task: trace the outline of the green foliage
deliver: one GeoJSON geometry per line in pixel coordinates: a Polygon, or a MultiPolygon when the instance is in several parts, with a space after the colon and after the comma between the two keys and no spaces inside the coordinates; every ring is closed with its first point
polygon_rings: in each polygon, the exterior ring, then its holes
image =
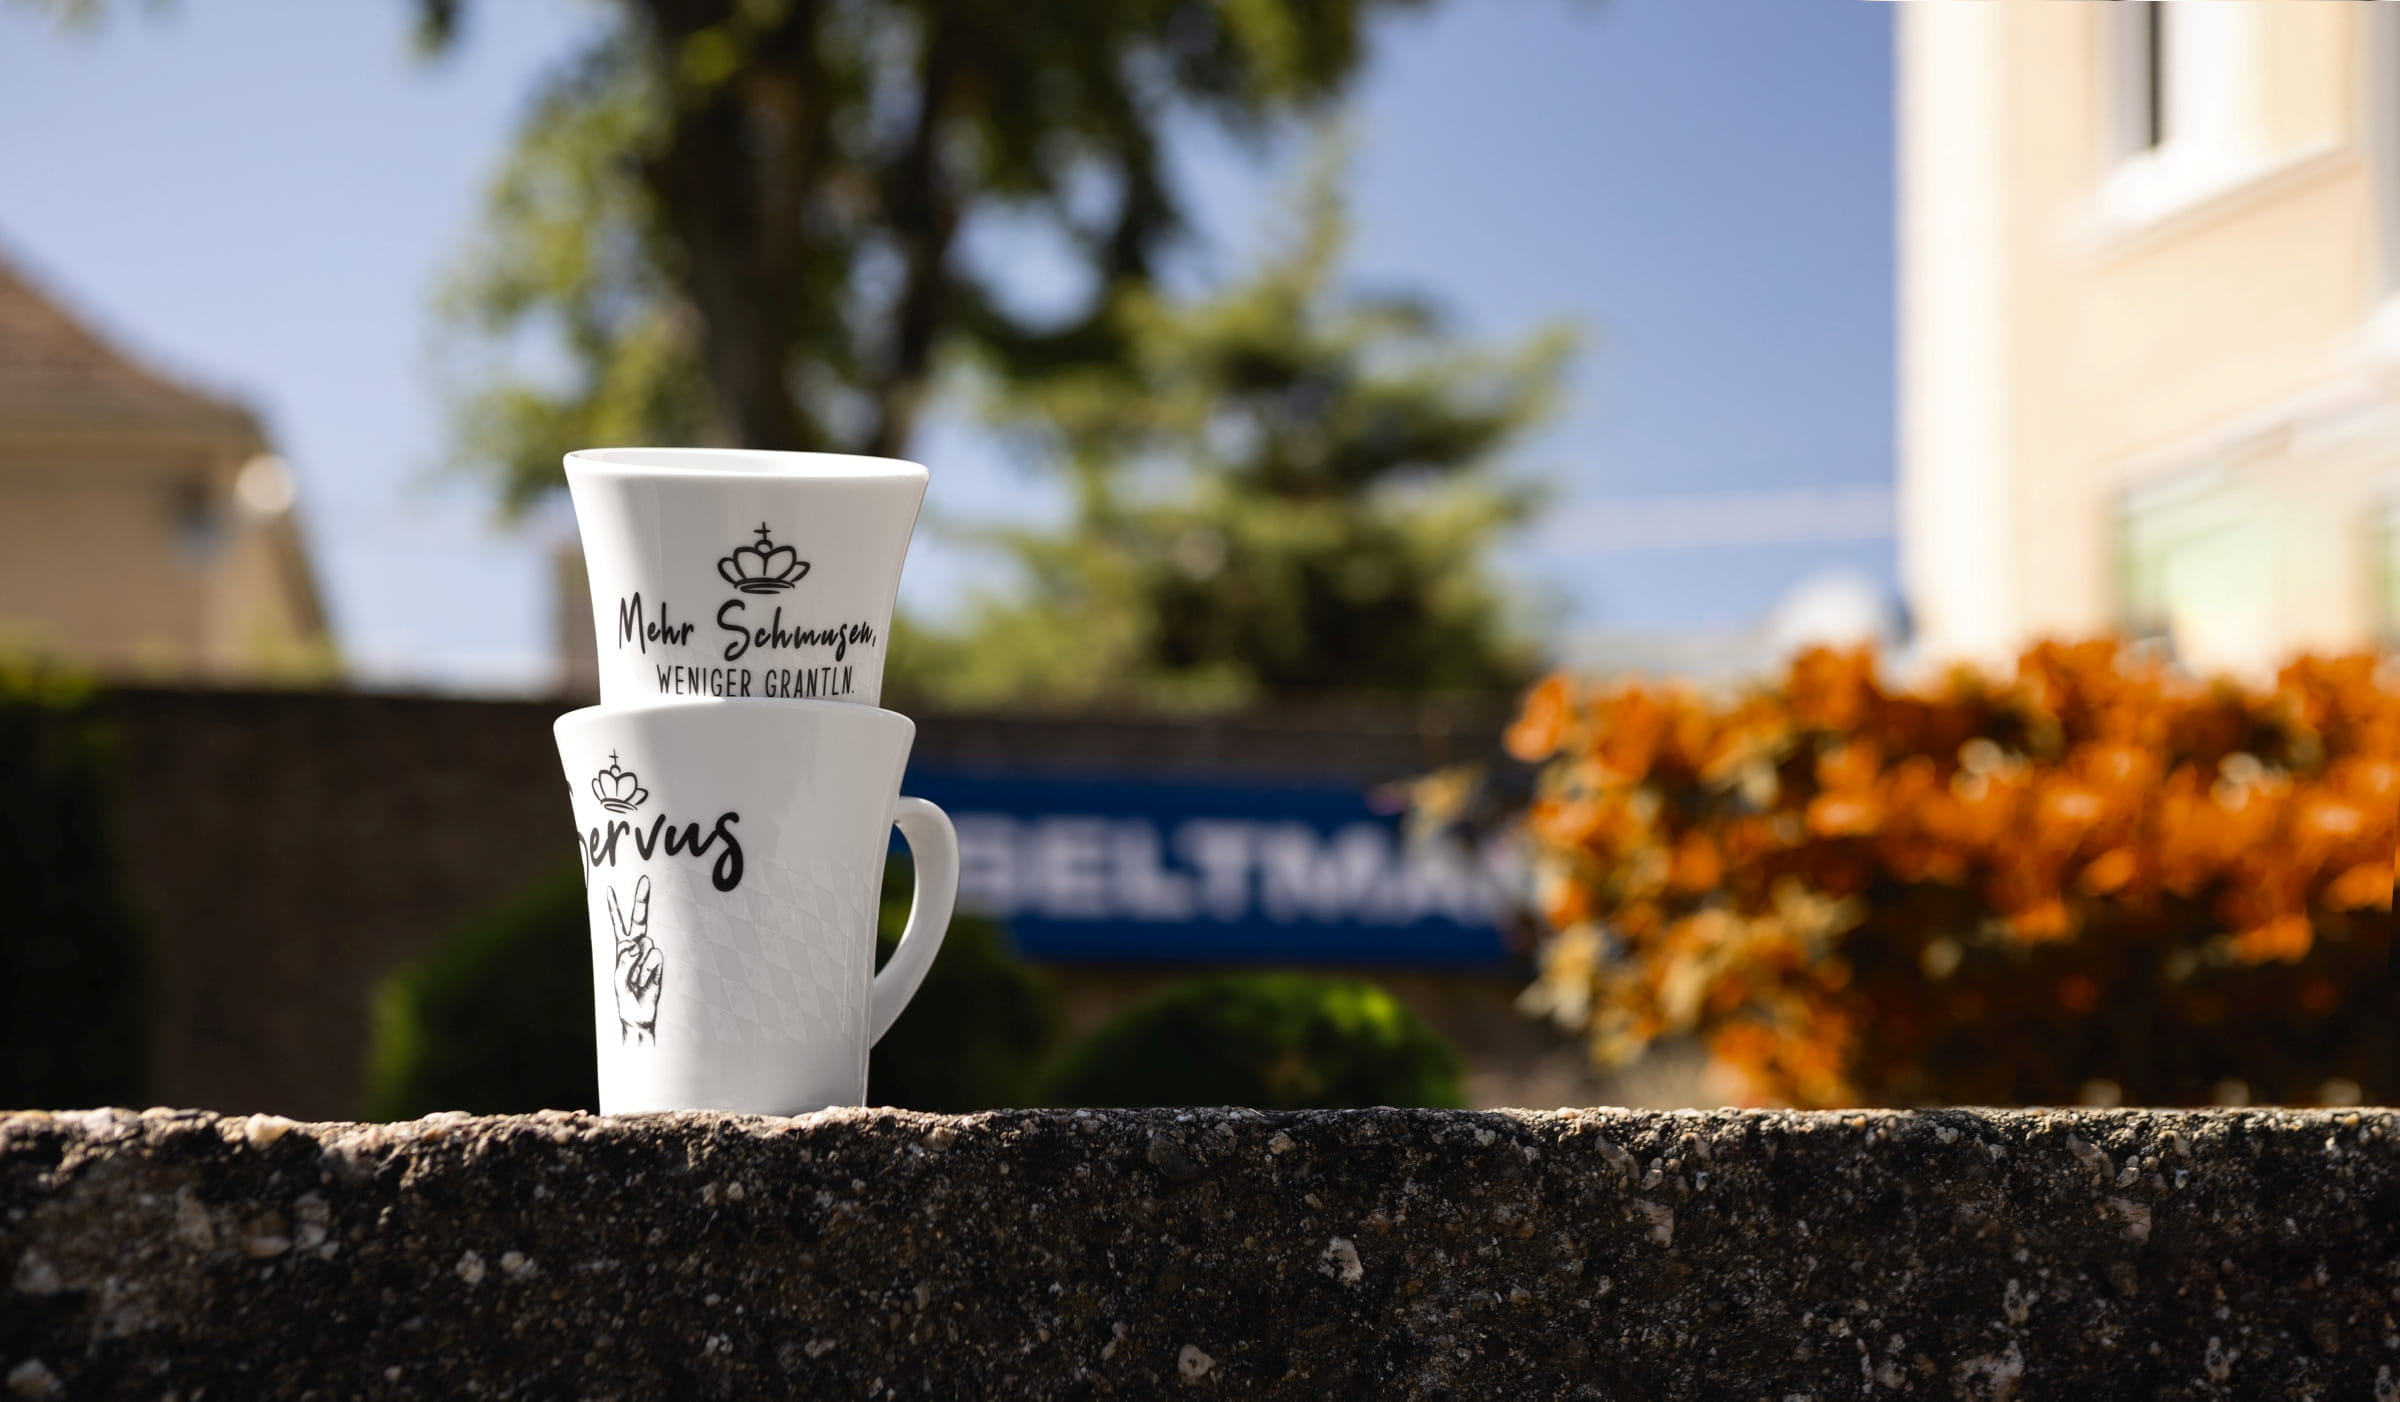
{"type": "MultiPolygon", "coordinates": [[[[994,534],[1022,586],[985,596],[956,632],[898,624],[891,662],[894,688],[946,703],[1227,707],[1266,695],[1324,689],[1507,691],[1528,680],[1534,657],[1484,565],[1499,536],[1531,509],[1531,493],[1496,476],[1494,461],[1544,409],[1567,347],[1556,332],[1499,352],[1452,345],[1430,308],[1406,298],[1338,295],[1333,278],[1344,231],[1322,171],[1297,238],[1250,283],[1196,303],[1160,299],[1152,275],[1185,217],[1165,149],[1170,123],[1197,120],[1255,138],[1321,112],[1359,69],[1370,19],[1421,0],[871,0],[831,7],[772,0],[612,0],[601,39],[547,80],[449,292],[460,459],[492,471],[512,512],[556,488],[563,452],[595,443],[673,442],[900,454],[943,366],[973,367],[1008,406],[1001,420],[1073,474],[1077,515],[1066,532],[994,534]],[[1011,303],[1006,267],[971,254],[977,228],[1045,245],[1082,276],[1066,310],[1035,317],[1011,303]]],[[[427,34],[444,43],[461,18],[456,0],[419,0],[427,34]]]]}
{"type": "MultiPolygon", "coordinates": [[[[910,1007],[870,1056],[869,1095],[878,1104],[954,1112],[1048,1103],[1100,1105],[1238,1104],[1269,1108],[1460,1104],[1459,1061],[1450,1045],[1373,984],[1278,972],[1188,979],[1123,1015],[1074,1047],[1049,1074],[1061,1024],[1056,995],[1045,977],[1009,952],[1002,931],[988,920],[960,916],[910,1007]]],[[[364,1114],[373,1119],[410,1119],[439,1109],[491,1113],[596,1107],[589,939],[582,877],[565,866],[495,912],[468,925],[435,953],[390,977],[378,991],[364,1114]]],[[[897,855],[887,867],[878,944],[887,955],[906,916],[909,864],[897,855]]]]}
{"type": "MultiPolygon", "coordinates": [[[[931,1111],[960,1112],[1035,1104],[1037,1075],[1056,1044],[1062,1024],[1055,991],[1038,971],[1013,954],[1000,927],[988,919],[962,915],[953,918],[940,952],[910,1005],[870,1055],[869,1098],[873,1103],[931,1111]]],[[[896,944],[907,914],[912,880],[908,861],[897,854],[887,864],[878,953],[886,956],[896,944]]]]}
{"type": "MultiPolygon", "coordinates": [[[[597,1107],[590,945],[583,879],[571,864],[546,877],[498,911],[466,926],[432,955],[390,976],[378,991],[365,1111],[371,1119],[407,1119],[440,1109],[492,1113],[597,1107]]],[[[955,918],[939,955],[911,1005],[870,1057],[870,1095],[879,1103],[931,1110],[964,1111],[1029,1103],[1032,1076],[1056,1038],[1055,998],[1038,974],[1008,952],[1002,932],[987,920],[955,918]]],[[[888,865],[879,939],[887,947],[897,940],[908,903],[908,863],[897,855],[888,865]]]]}
{"type": "Polygon", "coordinates": [[[1066,463],[1076,491],[1076,515],[1065,530],[985,533],[1019,567],[1020,591],[985,594],[955,632],[907,629],[893,647],[894,688],[960,705],[1129,701],[1174,708],[1237,705],[1262,695],[1335,689],[1500,691],[1528,681],[1533,662],[1485,562],[1502,532],[1529,513],[1533,493],[1499,475],[1496,456],[1545,411],[1571,342],[1560,329],[1499,352],[1452,344],[1432,310],[1408,298],[1344,295],[1334,280],[1346,230],[1327,162],[1309,184],[1293,236],[1247,283],[1187,304],[1132,290],[1115,307],[1123,358],[1012,387],[1001,415],[1043,460],[1066,463]]]}
{"type": "Polygon", "coordinates": [[[40,677],[0,670],[0,840],[0,892],[6,893],[6,917],[0,921],[0,1107],[57,1108],[143,1103],[147,1079],[153,975],[146,932],[130,898],[113,831],[110,748],[80,689],[40,677]]]}
{"type": "Polygon", "coordinates": [[[1458,1107],[1462,1102],[1459,1058],[1442,1037],[1383,990],[1369,983],[1292,973],[1246,973],[1197,977],[1175,984],[1101,1028],[1073,1050],[1051,1081],[1047,1098],[1053,1104],[1101,1107],[1223,1105],[1276,1109],[1394,1106],[1458,1107]]]}
{"type": "Polygon", "coordinates": [[[387,977],[375,993],[373,1034],[363,1112],[371,1120],[407,1119],[440,1110],[495,1113],[597,1108],[590,943],[584,882],[576,865],[556,869],[499,909],[466,925],[431,954],[387,977]]]}
{"type": "MultiPolygon", "coordinates": [[[[1168,122],[1195,118],[1252,137],[1337,95],[1361,63],[1367,19],[1413,0],[871,0],[832,6],[777,0],[611,0],[602,38],[550,80],[497,187],[449,306],[467,341],[487,351],[464,368],[463,456],[499,473],[507,502],[520,506],[557,485],[559,452],[598,441],[736,442],[755,447],[901,452],[942,359],[968,345],[1022,374],[1114,354],[1113,296],[1142,282],[1185,221],[1165,150],[1168,122]],[[993,269],[966,254],[970,231],[997,221],[1050,242],[1086,275],[1087,306],[1046,320],[1018,313],[993,269]],[[516,373],[529,342],[559,374],[516,373]]],[[[438,48],[460,29],[461,0],[418,0],[423,35],[438,48]]]]}
{"type": "MultiPolygon", "coordinates": [[[[63,29],[84,29],[94,25],[102,18],[103,0],[10,0],[14,7],[49,19],[63,29]]],[[[157,0],[152,0],[152,7],[156,8],[157,0]]]]}
{"type": "Polygon", "coordinates": [[[562,483],[559,458],[570,449],[603,444],[703,442],[711,436],[707,390],[699,369],[691,316],[659,264],[633,167],[653,141],[659,95],[629,44],[604,44],[548,80],[488,198],[484,226],[443,294],[441,306],[456,354],[450,370],[471,391],[458,395],[457,442],[462,458],[494,469],[506,509],[519,512],[562,483]],[[514,352],[529,330],[548,339],[572,373],[565,385],[515,375],[514,352]]]}

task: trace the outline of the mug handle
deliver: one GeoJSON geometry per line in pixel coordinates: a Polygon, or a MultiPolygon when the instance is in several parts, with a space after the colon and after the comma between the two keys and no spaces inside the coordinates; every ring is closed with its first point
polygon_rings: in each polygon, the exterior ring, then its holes
{"type": "Polygon", "coordinates": [[[870,1011],[869,1045],[879,1042],[915,995],[939,949],[952,915],[961,865],[954,827],[944,812],[926,800],[902,796],[892,819],[906,840],[915,868],[915,886],[910,916],[899,943],[881,971],[873,978],[870,1011]]]}

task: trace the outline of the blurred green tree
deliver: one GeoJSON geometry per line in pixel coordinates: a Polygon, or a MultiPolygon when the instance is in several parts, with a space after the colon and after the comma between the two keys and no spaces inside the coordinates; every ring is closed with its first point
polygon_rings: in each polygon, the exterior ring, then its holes
{"type": "MultiPolygon", "coordinates": [[[[600,441],[725,442],[767,448],[902,452],[943,356],[970,345],[1016,374],[1112,355],[1120,291],[1144,284],[1183,222],[1183,202],[1164,152],[1170,123],[1191,118],[1255,139],[1335,98],[1360,66],[1369,18],[1422,0],[766,0],[613,0],[602,39],[547,81],[446,302],[468,348],[462,454],[498,470],[506,503],[520,508],[557,485],[561,451],[600,441]],[[978,225],[1051,233],[1088,285],[1082,310],[1030,317],[965,249],[978,225]],[[519,350],[548,336],[562,354],[547,374],[519,374],[519,350]]],[[[461,25],[462,0],[416,0],[428,46],[445,47],[461,25]]]]}
{"type": "Polygon", "coordinates": [[[1500,473],[1500,454],[1547,409],[1574,338],[1558,327],[1499,351],[1456,344],[1431,306],[1411,297],[1346,293],[1335,279],[1347,233],[1330,151],[1311,170],[1285,238],[1250,279],[1217,294],[1176,302],[1140,286],[1120,292],[1111,313],[1122,356],[1012,386],[992,412],[1042,459],[1071,473],[1075,513],[1064,529],[981,532],[1017,569],[1019,589],[985,593],[954,632],[912,628],[892,651],[895,689],[957,704],[1135,702],[1173,707],[1233,706],[1265,695],[1337,690],[1507,690],[1528,681],[1535,658],[1486,565],[1502,533],[1529,514],[1536,495],[1500,473]]]}

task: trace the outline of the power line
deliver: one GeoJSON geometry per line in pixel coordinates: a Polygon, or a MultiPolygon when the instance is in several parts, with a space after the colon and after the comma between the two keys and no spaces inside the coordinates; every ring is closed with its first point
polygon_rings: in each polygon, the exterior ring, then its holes
{"type": "Polygon", "coordinates": [[[1550,513],[1535,532],[1540,545],[1567,553],[1619,552],[1749,546],[1845,543],[1886,540],[1895,535],[1896,495],[1889,485],[1849,485],[1585,500],[1564,505],[1550,513]]]}

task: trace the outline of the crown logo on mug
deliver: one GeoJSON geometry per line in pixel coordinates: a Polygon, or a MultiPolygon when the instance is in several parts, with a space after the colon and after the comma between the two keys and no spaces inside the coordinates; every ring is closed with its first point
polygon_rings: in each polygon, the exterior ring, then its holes
{"type": "Polygon", "coordinates": [[[718,572],[726,582],[742,592],[760,594],[789,590],[810,570],[809,562],[799,560],[793,547],[773,544],[767,524],[763,523],[757,528],[758,542],[737,547],[718,562],[718,572]]]}
{"type": "Polygon", "coordinates": [[[616,752],[611,751],[611,766],[598,772],[591,781],[591,790],[603,807],[615,812],[631,812],[648,798],[648,791],[639,784],[637,774],[620,768],[616,752]]]}

